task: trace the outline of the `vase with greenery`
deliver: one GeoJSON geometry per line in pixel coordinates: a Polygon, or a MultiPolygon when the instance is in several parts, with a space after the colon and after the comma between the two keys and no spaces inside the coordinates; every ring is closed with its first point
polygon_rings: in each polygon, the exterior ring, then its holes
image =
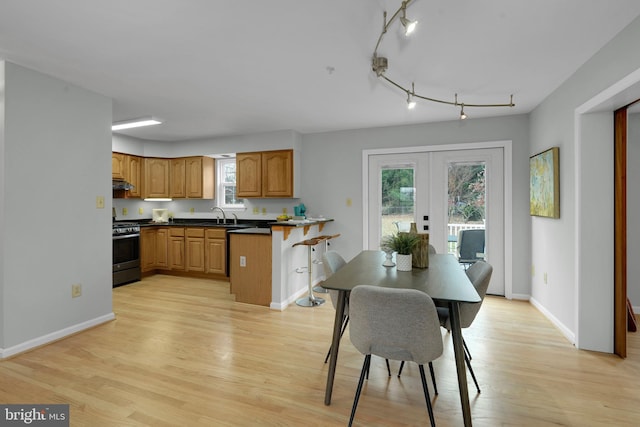
{"type": "Polygon", "coordinates": [[[420,240],[419,236],[417,234],[407,233],[398,233],[396,234],[388,235],[383,238],[381,242],[381,249],[388,253],[397,252],[396,259],[397,269],[401,271],[410,271],[412,268],[412,253],[414,249],[418,244],[420,240]]]}

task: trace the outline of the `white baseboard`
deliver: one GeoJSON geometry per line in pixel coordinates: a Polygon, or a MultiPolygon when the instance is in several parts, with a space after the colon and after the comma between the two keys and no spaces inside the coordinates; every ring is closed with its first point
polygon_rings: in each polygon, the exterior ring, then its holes
{"type": "Polygon", "coordinates": [[[107,322],[115,319],[115,314],[112,312],[109,314],[92,319],[48,334],[40,337],[29,340],[17,345],[7,348],[0,348],[0,360],[32,349],[41,346],[45,345],[68,336],[107,322]]]}
{"type": "Polygon", "coordinates": [[[515,300],[519,300],[528,301],[531,299],[530,295],[526,294],[512,294],[511,297],[511,299],[515,300]]]}
{"type": "Polygon", "coordinates": [[[529,302],[537,309],[558,328],[564,336],[568,339],[571,344],[575,345],[575,334],[554,316],[542,305],[538,301],[533,298],[530,298],[529,302]]]}

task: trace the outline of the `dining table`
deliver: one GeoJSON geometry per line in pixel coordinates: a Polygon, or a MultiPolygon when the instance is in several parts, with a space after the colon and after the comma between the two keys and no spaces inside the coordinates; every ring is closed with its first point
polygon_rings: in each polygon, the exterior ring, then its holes
{"type": "Polygon", "coordinates": [[[453,254],[429,254],[428,268],[414,268],[410,271],[400,271],[395,267],[384,266],[386,252],[374,250],[364,250],[324,281],[322,287],[326,289],[338,291],[329,366],[325,394],[325,405],[330,405],[340,343],[342,322],[349,293],[357,285],[368,285],[392,288],[417,289],[426,293],[438,304],[446,304],[449,310],[452,338],[464,426],[472,426],[471,411],[469,401],[459,309],[460,303],[480,303],[481,299],[465,272],[453,254]]]}

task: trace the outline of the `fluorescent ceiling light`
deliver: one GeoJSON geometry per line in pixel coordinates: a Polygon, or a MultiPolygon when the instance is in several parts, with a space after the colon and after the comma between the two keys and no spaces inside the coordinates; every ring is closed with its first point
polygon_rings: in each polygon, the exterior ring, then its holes
{"type": "Polygon", "coordinates": [[[112,130],[114,131],[146,126],[157,125],[163,122],[153,117],[146,117],[144,118],[140,118],[131,120],[116,122],[112,124],[112,130]]]}

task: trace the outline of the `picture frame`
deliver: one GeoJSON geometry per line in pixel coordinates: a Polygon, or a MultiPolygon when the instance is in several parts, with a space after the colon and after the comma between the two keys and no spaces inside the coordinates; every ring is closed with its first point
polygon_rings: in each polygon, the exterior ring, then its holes
{"type": "Polygon", "coordinates": [[[530,157],[529,163],[530,171],[530,215],[551,218],[560,218],[560,196],[559,173],[559,147],[553,147],[530,157]]]}

